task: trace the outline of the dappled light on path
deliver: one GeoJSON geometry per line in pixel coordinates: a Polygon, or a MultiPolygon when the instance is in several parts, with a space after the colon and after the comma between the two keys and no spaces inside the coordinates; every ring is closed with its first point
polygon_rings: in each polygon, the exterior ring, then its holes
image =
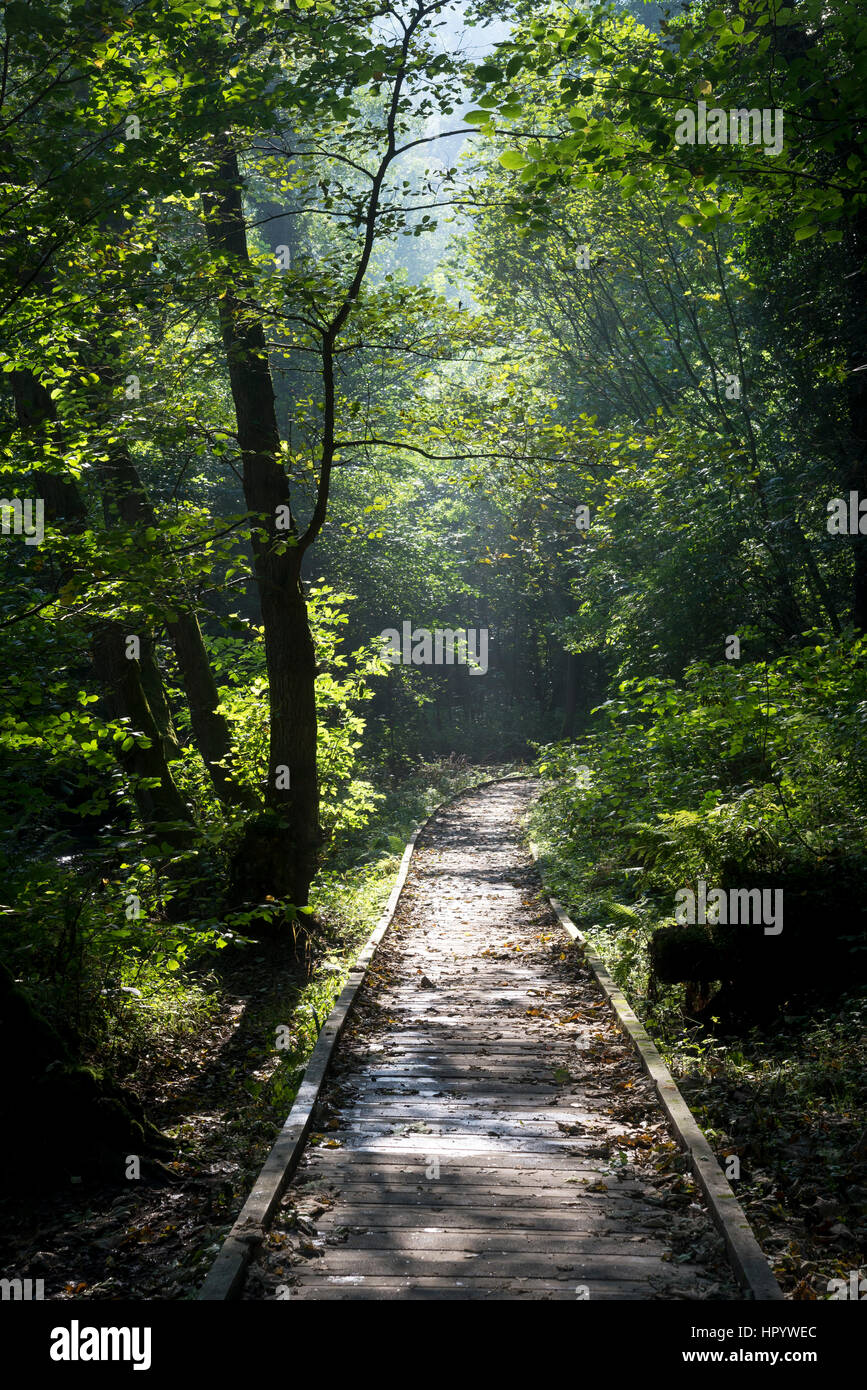
{"type": "Polygon", "coordinates": [[[470,792],[434,819],[421,839],[392,926],[375,958],[315,1116],[311,1142],[247,1284],[246,1298],[330,1299],[363,1298],[697,1299],[737,1297],[724,1253],[663,1120],[652,1088],[580,957],[538,894],[538,882],[520,838],[518,819],[534,791],[533,782],[513,781],[470,792]]]}

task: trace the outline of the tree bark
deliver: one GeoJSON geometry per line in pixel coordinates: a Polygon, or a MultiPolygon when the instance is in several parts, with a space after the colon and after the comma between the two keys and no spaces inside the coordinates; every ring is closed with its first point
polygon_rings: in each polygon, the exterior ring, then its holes
{"type": "MultiPolygon", "coordinates": [[[[848,385],[849,422],[853,448],[853,456],[849,487],[858,492],[860,502],[867,498],[867,356],[867,325],[864,312],[864,256],[867,251],[867,212],[862,208],[853,223],[855,251],[859,266],[853,300],[847,356],[849,370],[848,385]]],[[[852,539],[853,558],[852,619],[855,629],[862,634],[867,633],[867,535],[859,532],[852,539]]]]}
{"type": "Polygon", "coordinates": [[[154,640],[150,635],[144,634],[141,640],[141,651],[139,660],[141,683],[160,734],[164,753],[167,763],[181,758],[181,752],[159,665],[157,660],[154,640]]]}
{"type": "Polygon", "coordinates": [[[244,221],[242,190],[236,154],[224,138],[218,146],[217,184],[204,198],[205,226],[210,249],[226,264],[226,286],[219,302],[219,319],[236,416],[245,500],[250,516],[253,559],[264,629],[270,705],[270,743],[266,804],[271,815],[248,827],[236,863],[236,885],[250,897],[268,891],[305,907],[322,840],[316,755],[317,725],[315,698],[316,659],[301,578],[301,560],[286,474],[280,460],[280,438],[264,329],[257,309],[248,304],[254,288],[244,221]],[[278,529],[278,519],[288,523],[278,529]]]}
{"type": "Polygon", "coordinates": [[[115,621],[101,621],[94,632],[92,644],[94,667],[104,691],[103,706],[109,718],[130,720],[130,735],[144,734],[148,741],[148,746],[140,746],[137,739],[132,748],[125,750],[119,746],[118,759],[131,778],[137,806],[144,822],[153,827],[170,843],[186,843],[192,828],[192,815],[174,782],[166,760],[161,735],[143,688],[138,661],[126,658],[126,634],[121,624],[115,621]],[[142,779],[155,779],[155,786],[142,785],[142,779]]]}
{"type": "MultiPolygon", "coordinates": [[[[172,600],[178,616],[166,620],[166,627],[176,655],[189,707],[193,736],[220,801],[225,805],[255,806],[257,800],[252,790],[232,777],[231,764],[233,753],[229,722],[218,710],[220,698],[197,616],[182,591],[182,577],[176,565],[167,556],[168,572],[175,588],[172,600]]],[[[117,444],[109,450],[109,460],[103,467],[110,498],[121,521],[128,526],[159,529],[156,515],[137,470],[125,446],[117,444]]]]}

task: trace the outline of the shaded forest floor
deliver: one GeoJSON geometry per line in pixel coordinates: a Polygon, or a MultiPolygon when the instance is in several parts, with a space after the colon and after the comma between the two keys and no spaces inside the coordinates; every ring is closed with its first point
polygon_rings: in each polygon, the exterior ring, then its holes
{"type": "MultiPolygon", "coordinates": [[[[742,1161],[741,1178],[732,1185],[764,1250],[772,1257],[774,1271],[788,1298],[810,1301],[828,1299],[831,1279],[849,1280],[852,1270],[867,1276],[867,1145],[864,1141],[864,1118],[854,1098],[848,1104],[837,1095],[822,1095],[822,1070],[809,1033],[777,1037],[776,1049],[779,1068],[775,1077],[767,1068],[767,1046],[750,1059],[750,1040],[737,1045],[748,1057],[741,1066],[728,1068],[714,1056],[686,1071],[675,1055],[671,1059],[680,1087],[724,1166],[726,1154],[738,1154],[742,1161]]],[[[862,1057],[866,1041],[856,1016],[849,1049],[862,1057]]],[[[838,1060],[843,1090],[847,1060],[843,1045],[838,1060]]]]}
{"type": "Polygon", "coordinates": [[[65,1193],[24,1203],[20,1199],[1,1203],[5,1271],[45,1279],[45,1299],[182,1299],[194,1295],[283,1118],[277,1106],[286,1085],[274,1084],[280,1062],[274,1050],[275,1026],[292,1022],[286,999],[297,998],[307,981],[304,969],[287,962],[285,949],[272,945],[233,957],[220,971],[220,1010],[214,1018],[182,1048],[152,1055],[136,1087],[154,1124],[177,1141],[176,1156],[154,1177],[111,1184],[71,1185],[65,1193]]]}

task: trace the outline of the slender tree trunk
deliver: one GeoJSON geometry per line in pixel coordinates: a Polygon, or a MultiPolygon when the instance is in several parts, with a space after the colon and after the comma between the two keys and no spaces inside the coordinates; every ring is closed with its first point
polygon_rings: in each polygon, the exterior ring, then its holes
{"type": "Polygon", "coordinates": [[[159,729],[166,761],[170,762],[181,758],[181,752],[159,665],[157,660],[154,639],[149,635],[143,635],[141,642],[141,651],[139,662],[142,686],[152,712],[155,723],[159,729]]]}
{"type": "Polygon", "coordinates": [[[795,519],[794,526],[795,540],[802,554],[815,596],[824,608],[833,632],[839,635],[841,626],[831,591],[812,554],[809,543],[799,523],[795,519]]]}
{"type": "MultiPolygon", "coordinates": [[[[172,601],[177,616],[166,620],[166,627],[173,645],[188,703],[193,735],[221,803],[253,807],[257,803],[254,793],[231,776],[232,742],[229,722],[218,710],[220,698],[197,616],[183,593],[183,577],[170,557],[166,557],[169,576],[175,588],[172,601]]],[[[110,448],[108,461],[103,467],[111,502],[124,525],[158,529],[157,519],[143,483],[126,447],[117,445],[110,448]]]]}
{"type": "MultiPolygon", "coordinates": [[[[849,486],[858,492],[860,501],[867,498],[867,357],[867,323],[864,312],[865,257],[867,253],[867,213],[863,208],[854,221],[855,250],[859,260],[860,293],[854,292],[850,338],[847,355],[849,369],[848,386],[849,422],[853,445],[852,467],[849,486]]],[[[852,620],[858,633],[867,633],[867,535],[859,532],[852,539],[854,565],[852,597],[852,620]]]]}
{"type": "Polygon", "coordinates": [[[574,737],[577,716],[581,669],[579,654],[566,651],[565,659],[564,713],[560,736],[565,739],[574,737]]]}
{"type": "Polygon", "coordinates": [[[266,803],[273,816],[250,824],[236,864],[236,883],[243,892],[258,895],[267,890],[305,906],[323,837],[319,823],[319,790],[316,760],[315,651],[309,627],[287,477],[280,459],[280,437],[264,330],[257,310],[248,304],[254,290],[244,221],[242,191],[236,155],[224,139],[219,148],[218,186],[204,198],[206,232],[211,249],[228,265],[225,288],[219,302],[219,319],[235,409],[245,498],[251,521],[251,541],[264,630],[270,706],[270,747],[266,803]]]}
{"type": "Polygon", "coordinates": [[[126,656],[126,634],[121,623],[103,620],[95,629],[92,646],[94,666],[104,690],[103,705],[108,717],[115,719],[125,718],[130,721],[130,735],[146,735],[147,745],[141,747],[137,738],[131,748],[125,750],[119,744],[118,759],[131,777],[137,805],[144,822],[156,829],[170,843],[186,842],[192,830],[192,816],[172,778],[165,756],[161,734],[144,691],[138,662],[126,656]],[[154,779],[154,785],[142,785],[142,779],[154,779]]]}

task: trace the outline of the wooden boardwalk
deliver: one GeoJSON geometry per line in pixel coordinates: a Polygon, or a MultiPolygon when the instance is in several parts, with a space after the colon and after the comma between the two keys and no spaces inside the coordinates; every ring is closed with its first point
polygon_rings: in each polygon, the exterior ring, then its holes
{"type": "Polygon", "coordinates": [[[395,919],[378,952],[334,1061],[314,1122],[313,1136],[245,1286],[247,1299],[739,1299],[722,1246],[671,1136],[651,1086],[575,946],[567,940],[547,904],[537,899],[538,882],[515,823],[533,790],[530,783],[505,783],[469,793],[435,820],[420,841],[395,919]]]}

